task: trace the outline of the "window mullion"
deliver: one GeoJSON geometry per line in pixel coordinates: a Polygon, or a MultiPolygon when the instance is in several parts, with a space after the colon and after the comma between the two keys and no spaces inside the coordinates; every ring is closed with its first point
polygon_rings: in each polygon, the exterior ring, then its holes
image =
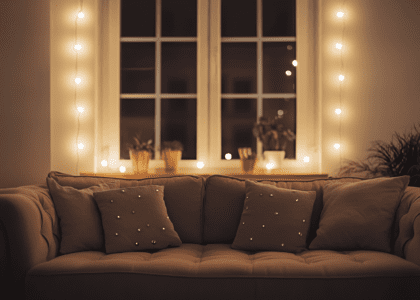
{"type": "Polygon", "coordinates": [[[221,41],[221,0],[210,0],[210,11],[209,21],[210,27],[210,47],[209,59],[210,63],[209,82],[211,82],[209,89],[209,143],[209,154],[208,158],[213,162],[216,163],[221,161],[220,155],[221,151],[221,41]]]}
{"type": "Polygon", "coordinates": [[[159,147],[160,149],[161,131],[161,39],[160,41],[161,35],[161,0],[156,0],[156,34],[157,40],[155,46],[155,71],[156,69],[155,76],[155,91],[156,95],[155,102],[155,158],[156,160],[160,159],[160,154],[159,147]]]}
{"type": "MultiPolygon", "coordinates": [[[[262,85],[263,83],[263,56],[262,58],[263,53],[262,36],[262,0],[257,0],[257,36],[258,40],[257,45],[257,95],[258,93],[257,102],[257,114],[256,119],[258,120],[263,114],[263,101],[262,97],[263,89],[262,85]]],[[[257,138],[257,156],[261,161],[262,155],[262,144],[257,138]]]]}

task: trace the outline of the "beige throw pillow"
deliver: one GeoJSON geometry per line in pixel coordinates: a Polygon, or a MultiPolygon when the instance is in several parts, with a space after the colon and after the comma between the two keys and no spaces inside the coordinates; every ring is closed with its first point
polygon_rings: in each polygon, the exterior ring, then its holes
{"type": "Polygon", "coordinates": [[[325,185],[323,189],[323,208],[320,219],[319,227],[316,233],[316,237],[310,244],[309,249],[346,250],[356,250],[360,249],[381,251],[390,253],[391,249],[391,230],[394,222],[395,214],[400,202],[402,196],[409,182],[410,176],[392,177],[387,177],[372,179],[351,183],[346,183],[332,182],[325,185]]]}
{"type": "Polygon", "coordinates": [[[104,239],[102,225],[99,211],[92,193],[96,192],[119,188],[119,182],[115,182],[106,184],[101,184],[84,189],[79,190],[72,187],[59,185],[53,178],[47,178],[47,184],[52,197],[59,221],[61,231],[60,254],[66,254],[76,252],[94,250],[104,251],[104,239]]]}

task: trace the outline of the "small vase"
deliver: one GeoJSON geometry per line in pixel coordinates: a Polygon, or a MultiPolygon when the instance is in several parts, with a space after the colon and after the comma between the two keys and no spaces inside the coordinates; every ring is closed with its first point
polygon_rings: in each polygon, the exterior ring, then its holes
{"type": "Polygon", "coordinates": [[[171,174],[176,174],[177,172],[178,161],[181,160],[182,155],[182,151],[178,150],[163,150],[162,153],[162,159],[164,160],[165,164],[165,172],[171,174]]]}
{"type": "Polygon", "coordinates": [[[147,174],[148,172],[149,161],[150,157],[150,153],[147,151],[134,151],[130,150],[130,160],[131,158],[133,164],[134,174],[147,174]]]}
{"type": "Polygon", "coordinates": [[[279,169],[281,166],[285,156],[285,151],[276,151],[278,150],[273,151],[269,150],[271,151],[264,151],[264,158],[267,164],[269,163],[273,164],[273,168],[271,169],[279,169]]]}
{"type": "Polygon", "coordinates": [[[252,153],[252,149],[250,148],[238,148],[238,152],[240,157],[242,172],[246,174],[253,174],[254,168],[257,160],[253,154],[252,153]]]}

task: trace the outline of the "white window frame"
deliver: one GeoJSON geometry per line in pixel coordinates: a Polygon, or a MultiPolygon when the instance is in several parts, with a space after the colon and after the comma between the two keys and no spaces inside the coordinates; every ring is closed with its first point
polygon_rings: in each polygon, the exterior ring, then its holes
{"type": "MultiPolygon", "coordinates": [[[[178,165],[180,173],[230,173],[241,172],[240,160],[221,160],[221,151],[221,42],[220,31],[220,0],[198,0],[197,7],[197,20],[198,24],[197,39],[197,160],[181,160],[178,165]],[[200,24],[211,22],[212,32],[200,24]],[[197,164],[201,160],[206,166],[202,169],[198,169],[197,164]],[[205,65],[205,57],[209,58],[210,64],[205,65]],[[215,34],[214,27],[219,28],[219,34],[215,34]],[[219,11],[217,15],[210,12],[219,11]]],[[[315,52],[315,36],[314,21],[316,10],[312,0],[296,0],[296,55],[298,60],[296,83],[296,159],[286,159],[282,171],[286,173],[305,173],[320,172],[320,137],[318,129],[319,106],[316,101],[315,52]],[[302,162],[305,155],[310,157],[310,163],[302,162]]],[[[104,6],[102,19],[103,23],[102,34],[102,55],[104,63],[102,67],[102,105],[100,131],[100,154],[97,158],[99,171],[104,171],[100,166],[100,161],[104,159],[108,160],[109,166],[106,170],[118,170],[119,166],[124,165],[129,172],[132,167],[130,160],[119,160],[120,137],[119,133],[120,111],[120,10],[120,0],[109,0],[104,6]]],[[[161,159],[150,160],[149,171],[153,173],[164,166],[161,159]]],[[[258,103],[258,115],[262,115],[262,98],[258,103]]],[[[154,144],[160,139],[160,132],[156,132],[154,144]]],[[[258,44],[257,56],[261,54],[262,43],[258,44]]],[[[257,150],[261,155],[262,145],[258,141],[257,150]]],[[[259,155],[259,166],[263,167],[262,157],[259,155]]],[[[160,158],[159,153],[155,153],[155,157],[160,158]]],[[[262,17],[259,10],[257,16],[262,17]]],[[[261,67],[262,61],[257,66],[261,67]]],[[[262,80],[260,75],[257,80],[262,80]]],[[[258,91],[260,96],[263,91],[258,91]]]]}

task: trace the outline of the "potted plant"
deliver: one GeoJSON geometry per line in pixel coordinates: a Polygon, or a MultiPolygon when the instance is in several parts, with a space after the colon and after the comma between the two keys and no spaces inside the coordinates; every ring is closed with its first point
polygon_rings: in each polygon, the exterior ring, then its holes
{"type": "Polygon", "coordinates": [[[136,137],[133,137],[135,143],[131,144],[127,144],[130,154],[130,158],[132,161],[135,174],[147,174],[148,172],[149,161],[153,156],[154,149],[153,145],[153,141],[151,139],[146,142],[142,141],[139,134],[136,134],[136,137]]]}
{"type": "Polygon", "coordinates": [[[347,160],[347,164],[340,168],[338,176],[350,176],[355,175],[359,177],[373,178],[380,177],[393,177],[406,175],[410,176],[409,186],[415,186],[420,187],[420,133],[414,124],[415,132],[411,132],[407,135],[402,136],[395,132],[391,142],[387,143],[383,141],[374,141],[372,145],[368,150],[368,155],[365,161],[357,161],[347,160]],[[395,137],[396,143],[393,142],[395,137]]]}
{"type": "Polygon", "coordinates": [[[286,129],[283,123],[281,114],[272,119],[268,119],[264,117],[260,117],[259,122],[255,123],[253,130],[253,135],[260,140],[263,144],[264,158],[270,162],[274,164],[274,167],[279,167],[285,156],[285,152],[286,148],[288,142],[296,139],[295,135],[290,129],[286,129]]]}
{"type": "Polygon", "coordinates": [[[165,172],[168,173],[176,174],[177,172],[178,161],[181,160],[182,155],[183,147],[182,143],[178,141],[164,141],[162,144],[161,149],[161,153],[163,161],[164,159],[165,165],[165,172]]]}

